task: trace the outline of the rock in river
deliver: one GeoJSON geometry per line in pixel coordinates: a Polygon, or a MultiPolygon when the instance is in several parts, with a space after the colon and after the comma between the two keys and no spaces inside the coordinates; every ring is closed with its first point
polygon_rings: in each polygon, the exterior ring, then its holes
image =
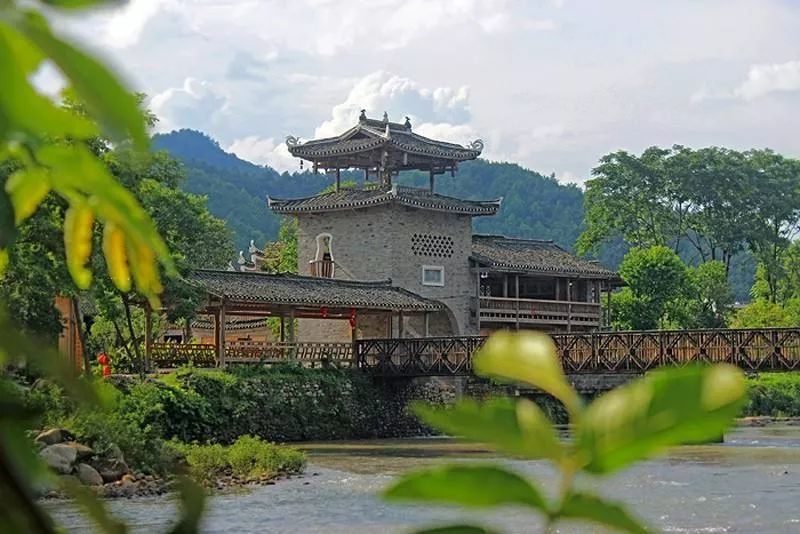
{"type": "Polygon", "coordinates": [[[76,449],[65,444],[59,443],[45,447],[39,454],[49,467],[61,474],[69,474],[72,470],[73,465],[77,458],[77,453],[76,449]]]}
{"type": "Polygon", "coordinates": [[[103,479],[98,471],[88,464],[82,463],[77,464],[77,475],[79,479],[84,485],[91,486],[103,486],[103,479]]]}

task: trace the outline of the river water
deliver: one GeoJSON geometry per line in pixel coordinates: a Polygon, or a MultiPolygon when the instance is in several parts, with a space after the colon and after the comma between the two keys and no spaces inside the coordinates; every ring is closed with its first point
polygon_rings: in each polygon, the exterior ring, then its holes
{"type": "MultiPolygon", "coordinates": [[[[338,533],[407,532],[427,525],[470,521],[510,532],[540,532],[542,523],[535,516],[520,508],[506,508],[496,513],[478,513],[457,508],[399,505],[383,503],[377,495],[398,475],[412,468],[449,461],[498,461],[539,480],[545,491],[552,492],[557,477],[545,462],[501,460],[473,445],[439,437],[401,440],[379,440],[304,445],[309,454],[309,466],[304,476],[277,483],[210,497],[203,525],[203,532],[338,533]]],[[[645,462],[612,477],[579,479],[580,485],[629,504],[630,509],[654,527],[667,532],[800,532],[800,427],[737,428],[726,435],[724,444],[681,447],[656,460],[645,462]]],[[[135,527],[134,532],[163,532],[175,518],[175,502],[169,497],[109,501],[111,512],[135,527]]],[[[49,503],[48,507],[62,526],[73,532],[91,532],[91,523],[68,503],[49,503]]],[[[560,524],[559,532],[598,532],[597,527],[580,523],[560,524]]]]}

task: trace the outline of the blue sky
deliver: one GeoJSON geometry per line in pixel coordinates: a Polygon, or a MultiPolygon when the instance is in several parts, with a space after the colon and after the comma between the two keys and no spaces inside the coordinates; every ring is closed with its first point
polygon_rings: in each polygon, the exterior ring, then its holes
{"type": "Polygon", "coordinates": [[[567,182],[583,182],[601,155],[622,148],[637,152],[652,144],[720,145],[743,148],[768,146],[789,155],[800,156],[800,38],[800,2],[761,0],[580,1],[576,0],[134,0],[123,7],[59,21],[57,25],[108,58],[136,88],[146,92],[164,130],[185,127],[201,129],[244,158],[290,171],[299,167],[286,151],[282,140],[289,134],[306,138],[333,134],[353,124],[361,107],[378,117],[385,111],[395,120],[410,114],[416,131],[463,144],[479,137],[485,141],[487,158],[512,161],[567,182]]]}

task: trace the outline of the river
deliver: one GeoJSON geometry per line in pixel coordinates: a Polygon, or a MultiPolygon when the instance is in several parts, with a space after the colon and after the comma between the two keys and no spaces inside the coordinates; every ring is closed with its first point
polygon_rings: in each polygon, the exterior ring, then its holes
{"type": "MultiPolygon", "coordinates": [[[[203,532],[338,533],[407,532],[426,525],[470,521],[516,533],[540,531],[541,522],[521,508],[508,508],[496,513],[477,513],[457,508],[393,505],[381,501],[377,494],[399,474],[409,469],[449,461],[476,461],[495,460],[494,456],[477,446],[441,438],[361,441],[303,445],[309,453],[309,466],[304,476],[277,483],[210,497],[203,525],[203,532]]],[[[800,427],[769,426],[736,428],[726,435],[724,444],[676,448],[661,458],[645,462],[607,479],[583,478],[578,483],[612,498],[627,502],[638,516],[665,532],[800,532],[800,427]]],[[[169,497],[109,501],[111,512],[134,526],[136,532],[163,532],[175,517],[175,502],[169,497]]],[[[545,491],[551,492],[556,479],[554,471],[544,462],[495,459],[540,481],[545,491]]],[[[91,523],[68,503],[49,503],[47,507],[68,531],[81,532],[91,531],[91,523]]],[[[599,532],[596,527],[579,523],[562,524],[558,532],[599,532]]]]}

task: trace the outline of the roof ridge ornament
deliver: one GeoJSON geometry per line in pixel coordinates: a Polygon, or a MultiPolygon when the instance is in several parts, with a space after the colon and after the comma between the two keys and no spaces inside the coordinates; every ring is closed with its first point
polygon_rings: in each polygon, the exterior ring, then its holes
{"type": "Polygon", "coordinates": [[[411,131],[412,129],[412,125],[409,116],[405,116],[405,118],[404,127],[407,129],[405,130],[411,131]]]}
{"type": "Polygon", "coordinates": [[[480,153],[484,148],[484,143],[482,139],[477,139],[473,141],[466,147],[472,150],[474,150],[480,153]]]}
{"type": "Polygon", "coordinates": [[[387,123],[389,122],[388,113],[385,111],[384,110],[383,117],[383,122],[387,123]]]}
{"type": "Polygon", "coordinates": [[[367,121],[366,110],[361,108],[359,118],[359,122],[365,122],[367,121]]]}
{"type": "Polygon", "coordinates": [[[285,138],[285,142],[288,148],[289,147],[290,148],[298,145],[301,144],[299,138],[291,135],[290,135],[285,138]]]}

